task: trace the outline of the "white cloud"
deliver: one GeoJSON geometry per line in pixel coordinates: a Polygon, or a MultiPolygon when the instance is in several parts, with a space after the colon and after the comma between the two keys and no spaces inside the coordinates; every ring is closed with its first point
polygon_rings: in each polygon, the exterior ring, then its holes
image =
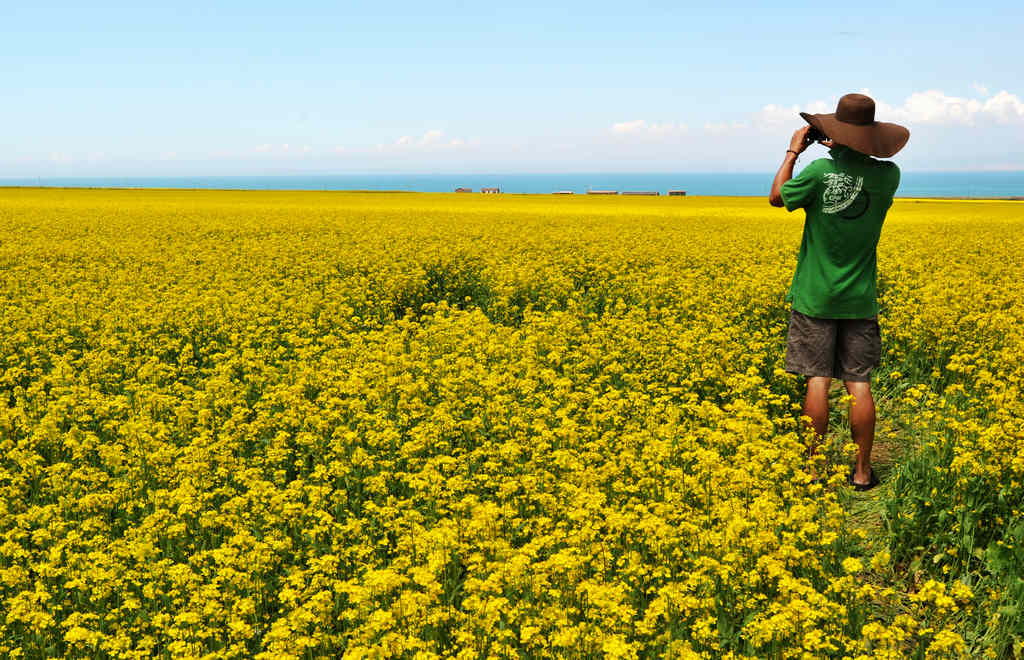
{"type": "Polygon", "coordinates": [[[1002,122],[1007,122],[1015,120],[1024,120],[1024,102],[1018,97],[1003,90],[986,100],[983,106],[982,111],[988,115],[993,117],[1002,122]]]}
{"type": "Polygon", "coordinates": [[[633,133],[641,131],[646,127],[647,123],[645,120],[639,119],[637,120],[622,122],[613,124],[612,129],[613,132],[623,134],[633,133]]]}
{"type": "Polygon", "coordinates": [[[442,139],[443,133],[440,129],[433,129],[426,132],[421,139],[420,144],[425,146],[427,145],[439,143],[442,139]]]}
{"type": "MultiPolygon", "coordinates": [[[[443,131],[439,129],[431,129],[418,139],[407,135],[397,139],[392,146],[400,148],[435,149],[455,148],[475,145],[476,141],[467,141],[457,137],[450,140],[445,140],[443,131]]],[[[384,150],[383,145],[378,145],[378,150],[384,150]]]]}
{"type": "MultiPolygon", "coordinates": [[[[950,96],[939,90],[929,90],[910,94],[900,106],[894,106],[876,98],[876,118],[880,121],[902,123],[912,127],[916,124],[978,126],[984,124],[1004,124],[1024,121],[1024,102],[1016,95],[1004,90],[991,95],[983,94],[977,98],[950,96]]],[[[775,132],[785,127],[797,128],[802,125],[798,115],[801,111],[815,114],[835,112],[838,97],[828,101],[818,100],[801,105],[768,104],[741,120],[723,121],[710,121],[704,124],[704,132],[717,136],[733,133],[749,134],[752,129],[762,132],[775,132]]],[[[623,133],[643,127],[643,122],[635,121],[616,125],[623,133]]],[[[861,93],[870,95],[869,89],[862,89],[861,93]]],[[[982,86],[975,85],[976,89],[986,89],[982,86]]]]}
{"type": "Polygon", "coordinates": [[[261,157],[285,157],[291,159],[301,158],[315,155],[316,150],[310,145],[301,145],[290,143],[282,143],[278,144],[270,143],[263,143],[247,151],[243,150],[237,153],[227,150],[218,153],[216,157],[245,157],[255,154],[261,157]]]}
{"type": "MultiPolygon", "coordinates": [[[[959,125],[977,125],[983,123],[1004,123],[1024,121],[1024,102],[1016,95],[1004,90],[989,96],[984,86],[975,84],[975,89],[982,93],[980,97],[974,98],[951,96],[940,90],[930,90],[912,93],[897,107],[876,98],[876,118],[880,121],[885,121],[910,124],[959,125]]],[[[812,113],[830,113],[835,111],[836,101],[828,102],[818,100],[802,106],[785,106],[770,104],[752,114],[752,122],[755,126],[767,128],[793,123],[795,115],[800,111],[812,113]]],[[[860,93],[869,94],[869,90],[863,89],[860,93]]]]}
{"type": "Polygon", "coordinates": [[[665,137],[685,134],[688,130],[687,125],[670,122],[659,123],[638,119],[613,124],[611,129],[614,134],[622,136],[649,137],[665,137]]]}
{"type": "Polygon", "coordinates": [[[802,109],[800,106],[794,105],[789,107],[773,104],[768,104],[752,115],[752,121],[756,126],[763,127],[773,127],[782,124],[790,124],[802,109]]]}
{"type": "Polygon", "coordinates": [[[977,114],[982,104],[977,100],[948,96],[938,90],[912,93],[901,106],[895,107],[879,101],[876,113],[877,118],[886,121],[893,121],[909,123],[935,123],[939,124],[958,123],[969,123],[971,117],[977,114]]]}
{"type": "MultiPolygon", "coordinates": [[[[747,112],[690,118],[692,128],[685,138],[686,150],[679,150],[677,140],[665,136],[665,125],[646,119],[631,119],[608,125],[608,141],[602,142],[595,135],[590,156],[597,159],[602,157],[649,171],[653,168],[700,169],[707,171],[756,171],[767,168],[766,163],[774,163],[788,143],[793,131],[805,125],[798,113],[824,114],[835,112],[840,93],[853,90],[838,90],[836,95],[801,100],[782,96],[749,108],[747,112]],[[699,159],[691,160],[691,154],[699,154],[699,159]]],[[[876,91],[877,120],[905,124],[912,132],[911,148],[900,153],[900,163],[914,169],[948,169],[954,162],[959,167],[979,169],[1005,165],[1012,169],[1023,151],[1018,145],[1024,143],[1024,94],[1017,95],[1005,90],[986,95],[970,93],[961,98],[937,90],[919,91],[905,96],[886,99],[876,91]]],[[[552,159],[562,155],[551,150],[552,159]]],[[[872,97],[871,90],[859,90],[872,97]]]]}
{"type": "Polygon", "coordinates": [[[730,122],[706,122],[703,127],[705,132],[714,135],[719,135],[746,130],[751,126],[750,122],[737,120],[730,122]]]}
{"type": "Polygon", "coordinates": [[[835,104],[830,105],[824,101],[819,100],[802,105],[793,105],[789,106],[771,103],[754,112],[750,113],[743,119],[712,121],[706,122],[703,127],[705,133],[717,136],[729,134],[744,133],[748,134],[752,131],[774,133],[783,128],[802,126],[802,121],[799,116],[799,112],[822,113],[833,111],[835,104]]]}
{"type": "Polygon", "coordinates": [[[879,120],[901,122],[910,124],[961,125],[973,126],[982,123],[1006,123],[1024,120],[1024,104],[1019,97],[1004,90],[985,98],[970,98],[950,96],[939,90],[912,93],[901,106],[894,107],[879,101],[877,116],[879,120]]]}
{"type": "MultiPolygon", "coordinates": [[[[624,171],[685,170],[760,171],[774,165],[794,130],[804,125],[797,112],[834,113],[839,94],[854,87],[803,99],[779,94],[734,113],[680,114],[670,121],[657,111],[645,115],[638,107],[585,133],[581,127],[552,125],[531,136],[527,127],[510,127],[508,133],[490,138],[484,143],[464,133],[453,135],[439,123],[375,139],[338,146],[299,134],[287,138],[294,142],[253,143],[216,154],[185,152],[175,145],[153,148],[151,160],[167,171],[182,171],[204,158],[222,170],[278,163],[287,168],[358,168],[369,166],[392,171],[477,168],[483,171],[620,168],[624,171]]],[[[925,89],[890,97],[876,89],[877,119],[905,124],[913,133],[909,147],[900,154],[900,164],[911,169],[1021,169],[1024,150],[1024,88],[1011,90],[978,83],[960,85],[958,95],[947,89],[925,89]]],[[[28,165],[10,165],[16,153],[0,163],[17,174],[35,168],[42,172],[75,168],[111,171],[136,166],[122,155],[109,153],[101,159],[87,144],[80,151],[48,144],[24,160],[28,165]]],[[[286,135],[265,134],[255,139],[284,139],[286,135]]]]}
{"type": "MultiPolygon", "coordinates": [[[[776,129],[780,126],[787,125],[792,125],[799,120],[799,112],[807,112],[813,114],[828,113],[834,110],[835,104],[829,104],[824,101],[818,100],[806,104],[802,106],[798,105],[786,106],[771,104],[767,104],[760,110],[752,114],[750,123],[755,127],[763,129],[776,129]]],[[[735,122],[738,128],[744,128],[735,122]]]]}

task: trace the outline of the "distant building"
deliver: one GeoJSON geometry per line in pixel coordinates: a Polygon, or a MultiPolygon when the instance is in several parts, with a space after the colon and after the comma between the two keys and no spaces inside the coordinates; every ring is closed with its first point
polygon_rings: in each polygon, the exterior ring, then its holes
{"type": "Polygon", "coordinates": [[[455,189],[456,194],[457,193],[471,193],[473,189],[469,188],[459,187],[455,189]]]}
{"type": "Polygon", "coordinates": [[[497,194],[501,192],[499,188],[495,187],[485,187],[481,189],[481,193],[488,194],[497,194]]]}
{"type": "Polygon", "coordinates": [[[671,190],[667,192],[669,196],[686,196],[686,191],[684,190],[671,190]]]}
{"type": "Polygon", "coordinates": [[[565,190],[559,190],[561,191],[556,191],[551,194],[558,195],[573,195],[575,191],[565,190]]]}
{"type": "Polygon", "coordinates": [[[660,193],[656,191],[623,191],[622,195],[648,196],[658,196],[660,193]]]}
{"type": "Polygon", "coordinates": [[[618,191],[610,190],[588,190],[587,193],[589,195],[619,195],[618,191]]]}

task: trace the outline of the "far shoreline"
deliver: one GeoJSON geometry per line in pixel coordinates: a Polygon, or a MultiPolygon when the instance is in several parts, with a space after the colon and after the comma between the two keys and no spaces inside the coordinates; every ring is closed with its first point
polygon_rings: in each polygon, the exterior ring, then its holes
{"type": "MultiPolygon", "coordinates": [[[[202,187],[112,186],[6,185],[0,179],[0,190],[51,191],[60,191],[193,192],[303,193],[380,194],[402,194],[447,195],[460,197],[493,197],[505,195],[547,197],[557,198],[594,197],[665,198],[676,200],[697,197],[733,198],[748,199],[766,197],[768,193],[762,194],[712,194],[690,193],[679,196],[664,194],[650,194],[644,195],[616,193],[592,194],[585,192],[567,194],[562,192],[500,192],[495,194],[475,192],[435,191],[355,189],[291,188],[224,188],[202,187]]],[[[902,201],[990,201],[1015,202],[1024,201],[1024,195],[998,196],[944,196],[914,195],[904,196],[896,195],[894,199],[902,201]]]]}

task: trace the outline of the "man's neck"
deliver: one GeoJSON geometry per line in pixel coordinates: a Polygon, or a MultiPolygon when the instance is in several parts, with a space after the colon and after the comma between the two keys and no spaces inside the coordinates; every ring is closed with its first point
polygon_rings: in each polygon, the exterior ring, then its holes
{"type": "Polygon", "coordinates": [[[852,158],[861,159],[870,159],[870,157],[845,145],[835,143],[829,150],[830,156],[834,159],[852,158]]]}

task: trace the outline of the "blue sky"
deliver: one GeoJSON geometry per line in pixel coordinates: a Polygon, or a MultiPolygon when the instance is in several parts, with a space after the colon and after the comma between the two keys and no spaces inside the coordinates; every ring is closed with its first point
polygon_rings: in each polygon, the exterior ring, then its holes
{"type": "Polygon", "coordinates": [[[1024,77],[1019,43],[1024,7],[1021,3],[764,3],[302,2],[182,2],[5,3],[0,62],[4,90],[0,100],[0,177],[412,172],[703,171],[773,171],[800,123],[796,110],[831,112],[842,93],[865,90],[878,101],[877,119],[901,122],[912,130],[910,144],[894,159],[909,170],[1024,169],[1024,77]]]}

